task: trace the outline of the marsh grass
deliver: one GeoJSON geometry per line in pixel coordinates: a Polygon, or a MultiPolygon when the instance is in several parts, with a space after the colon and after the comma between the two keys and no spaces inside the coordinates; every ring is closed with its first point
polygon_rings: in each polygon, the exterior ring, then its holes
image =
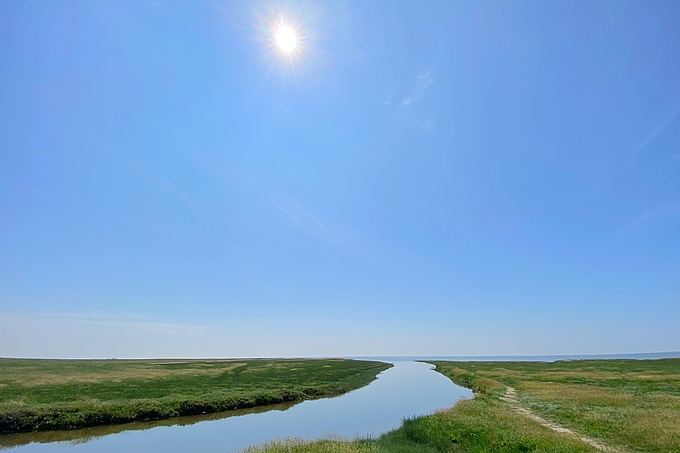
{"type": "Polygon", "coordinates": [[[459,402],[452,408],[427,416],[405,420],[400,428],[373,440],[325,440],[313,442],[286,440],[252,448],[247,453],[373,453],[464,453],[589,453],[600,451],[574,436],[556,432],[534,420],[515,411],[511,405],[500,399],[508,386],[514,387],[522,404],[544,418],[593,438],[619,452],[680,453],[680,359],[641,361],[602,360],[598,361],[568,361],[551,363],[523,362],[433,362],[439,371],[457,383],[473,390],[476,398],[459,402]]]}
{"type": "Polygon", "coordinates": [[[346,440],[326,440],[311,442],[296,440],[285,440],[271,443],[249,449],[246,453],[422,453],[437,453],[441,452],[462,453],[520,453],[533,452],[556,453],[593,453],[597,450],[573,438],[558,434],[525,417],[522,417],[485,397],[459,402],[454,408],[436,413],[432,415],[405,420],[400,428],[384,435],[375,440],[366,439],[350,441],[346,440]]]}
{"type": "Polygon", "coordinates": [[[598,451],[577,439],[559,434],[526,417],[518,415],[499,399],[506,389],[500,382],[480,376],[458,367],[449,367],[448,371],[455,377],[455,381],[474,390],[476,395],[474,399],[459,402],[452,408],[427,416],[404,420],[401,427],[374,440],[368,439],[350,441],[344,440],[325,440],[313,442],[305,442],[297,440],[286,440],[252,448],[247,453],[321,453],[330,452],[423,453],[449,452],[454,453],[520,453],[533,452],[556,453],[590,453],[598,451]]]}
{"type": "Polygon", "coordinates": [[[255,446],[244,450],[244,453],[360,453],[378,452],[374,445],[364,442],[352,441],[340,439],[327,439],[311,442],[298,439],[285,439],[277,441],[270,442],[260,446],[255,446]]]}
{"type": "MultiPolygon", "coordinates": [[[[514,453],[591,453],[598,450],[573,436],[556,432],[517,412],[501,398],[508,386],[515,387],[520,404],[546,419],[564,426],[622,452],[680,453],[680,358],[650,361],[628,360],[570,361],[549,363],[529,362],[432,362],[438,371],[474,391],[476,398],[459,402],[452,408],[427,416],[405,420],[400,428],[375,439],[342,440],[328,439],[310,442],[288,439],[250,448],[248,453],[514,453]]],[[[278,361],[155,362],[127,361],[121,365],[112,361],[61,364],[11,363],[0,360],[0,408],[4,414],[29,407],[67,407],[70,403],[80,408],[110,406],[108,411],[122,400],[107,399],[120,394],[128,397],[123,408],[144,401],[161,408],[175,408],[178,400],[202,404],[212,401],[253,404],[281,397],[281,392],[303,398],[330,392],[341,392],[366,384],[388,365],[377,362],[284,360],[278,361]],[[44,372],[56,366],[61,375],[44,377],[44,372]],[[154,396],[153,400],[129,397],[148,393],[154,396]],[[2,379],[17,370],[25,376],[2,379]],[[164,390],[175,389],[170,395],[160,396],[164,390]]]]}
{"type": "Polygon", "coordinates": [[[136,421],[165,419],[178,416],[211,413],[342,394],[370,383],[377,374],[391,366],[387,363],[341,359],[257,360],[50,360],[0,359],[0,433],[71,429],[136,421]]]}
{"type": "Polygon", "coordinates": [[[550,363],[532,362],[433,362],[439,371],[458,383],[477,382],[483,378],[514,387],[522,404],[540,416],[622,451],[634,451],[654,453],[680,452],[680,359],[662,359],[658,360],[585,360],[561,361],[550,363]]]}

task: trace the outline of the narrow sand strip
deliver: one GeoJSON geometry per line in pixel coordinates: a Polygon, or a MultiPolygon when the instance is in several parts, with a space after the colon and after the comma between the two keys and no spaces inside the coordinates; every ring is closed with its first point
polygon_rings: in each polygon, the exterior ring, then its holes
{"type": "Polygon", "coordinates": [[[602,451],[610,453],[621,453],[620,451],[612,447],[604,445],[590,438],[581,435],[569,429],[548,421],[539,416],[527,409],[521,406],[516,393],[515,389],[511,387],[507,387],[506,394],[499,399],[510,404],[510,405],[515,412],[525,416],[556,432],[569,435],[577,438],[589,445],[602,451]]]}

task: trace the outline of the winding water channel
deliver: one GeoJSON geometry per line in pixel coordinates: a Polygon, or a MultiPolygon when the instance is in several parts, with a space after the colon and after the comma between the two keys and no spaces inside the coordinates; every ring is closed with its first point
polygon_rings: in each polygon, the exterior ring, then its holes
{"type": "Polygon", "coordinates": [[[438,409],[450,407],[460,399],[473,397],[471,391],[454,384],[446,377],[434,371],[432,365],[411,361],[395,361],[393,367],[380,374],[377,379],[367,386],[338,397],[305,401],[298,404],[278,405],[255,409],[153,422],[136,423],[63,432],[48,432],[0,436],[0,449],[11,449],[11,453],[109,453],[125,451],[146,451],[213,453],[238,452],[249,446],[287,437],[315,439],[331,436],[348,438],[363,437],[376,437],[400,426],[403,418],[428,414],[438,409]]]}

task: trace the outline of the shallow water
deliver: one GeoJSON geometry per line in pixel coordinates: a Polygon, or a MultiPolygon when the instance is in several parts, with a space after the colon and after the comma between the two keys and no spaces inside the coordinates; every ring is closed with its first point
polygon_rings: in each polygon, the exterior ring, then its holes
{"type": "Polygon", "coordinates": [[[338,397],[306,401],[298,404],[278,405],[255,409],[153,422],[136,423],[63,432],[50,432],[0,436],[0,448],[10,448],[13,453],[109,453],[125,451],[146,451],[213,453],[237,452],[249,446],[287,437],[314,439],[331,436],[348,438],[363,437],[377,437],[386,432],[399,427],[403,418],[428,414],[440,409],[450,407],[459,399],[472,397],[471,391],[453,384],[449,379],[433,370],[431,365],[412,361],[395,361],[393,367],[380,374],[377,379],[367,386],[338,397]]]}

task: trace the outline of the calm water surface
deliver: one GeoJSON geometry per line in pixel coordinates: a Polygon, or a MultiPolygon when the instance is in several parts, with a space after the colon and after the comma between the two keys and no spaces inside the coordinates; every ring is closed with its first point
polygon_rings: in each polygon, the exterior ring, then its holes
{"type": "Polygon", "coordinates": [[[429,364],[407,361],[397,361],[392,368],[380,374],[377,380],[365,387],[338,397],[307,401],[294,405],[279,405],[247,411],[233,411],[230,416],[215,414],[199,417],[186,417],[158,422],[138,423],[73,431],[0,436],[0,448],[10,448],[12,453],[109,453],[125,451],[146,451],[216,453],[236,452],[250,446],[285,437],[315,439],[329,436],[354,437],[377,437],[388,431],[399,427],[404,417],[428,414],[438,409],[450,407],[460,399],[473,397],[470,390],[454,385],[449,379],[434,371],[429,364]]]}

